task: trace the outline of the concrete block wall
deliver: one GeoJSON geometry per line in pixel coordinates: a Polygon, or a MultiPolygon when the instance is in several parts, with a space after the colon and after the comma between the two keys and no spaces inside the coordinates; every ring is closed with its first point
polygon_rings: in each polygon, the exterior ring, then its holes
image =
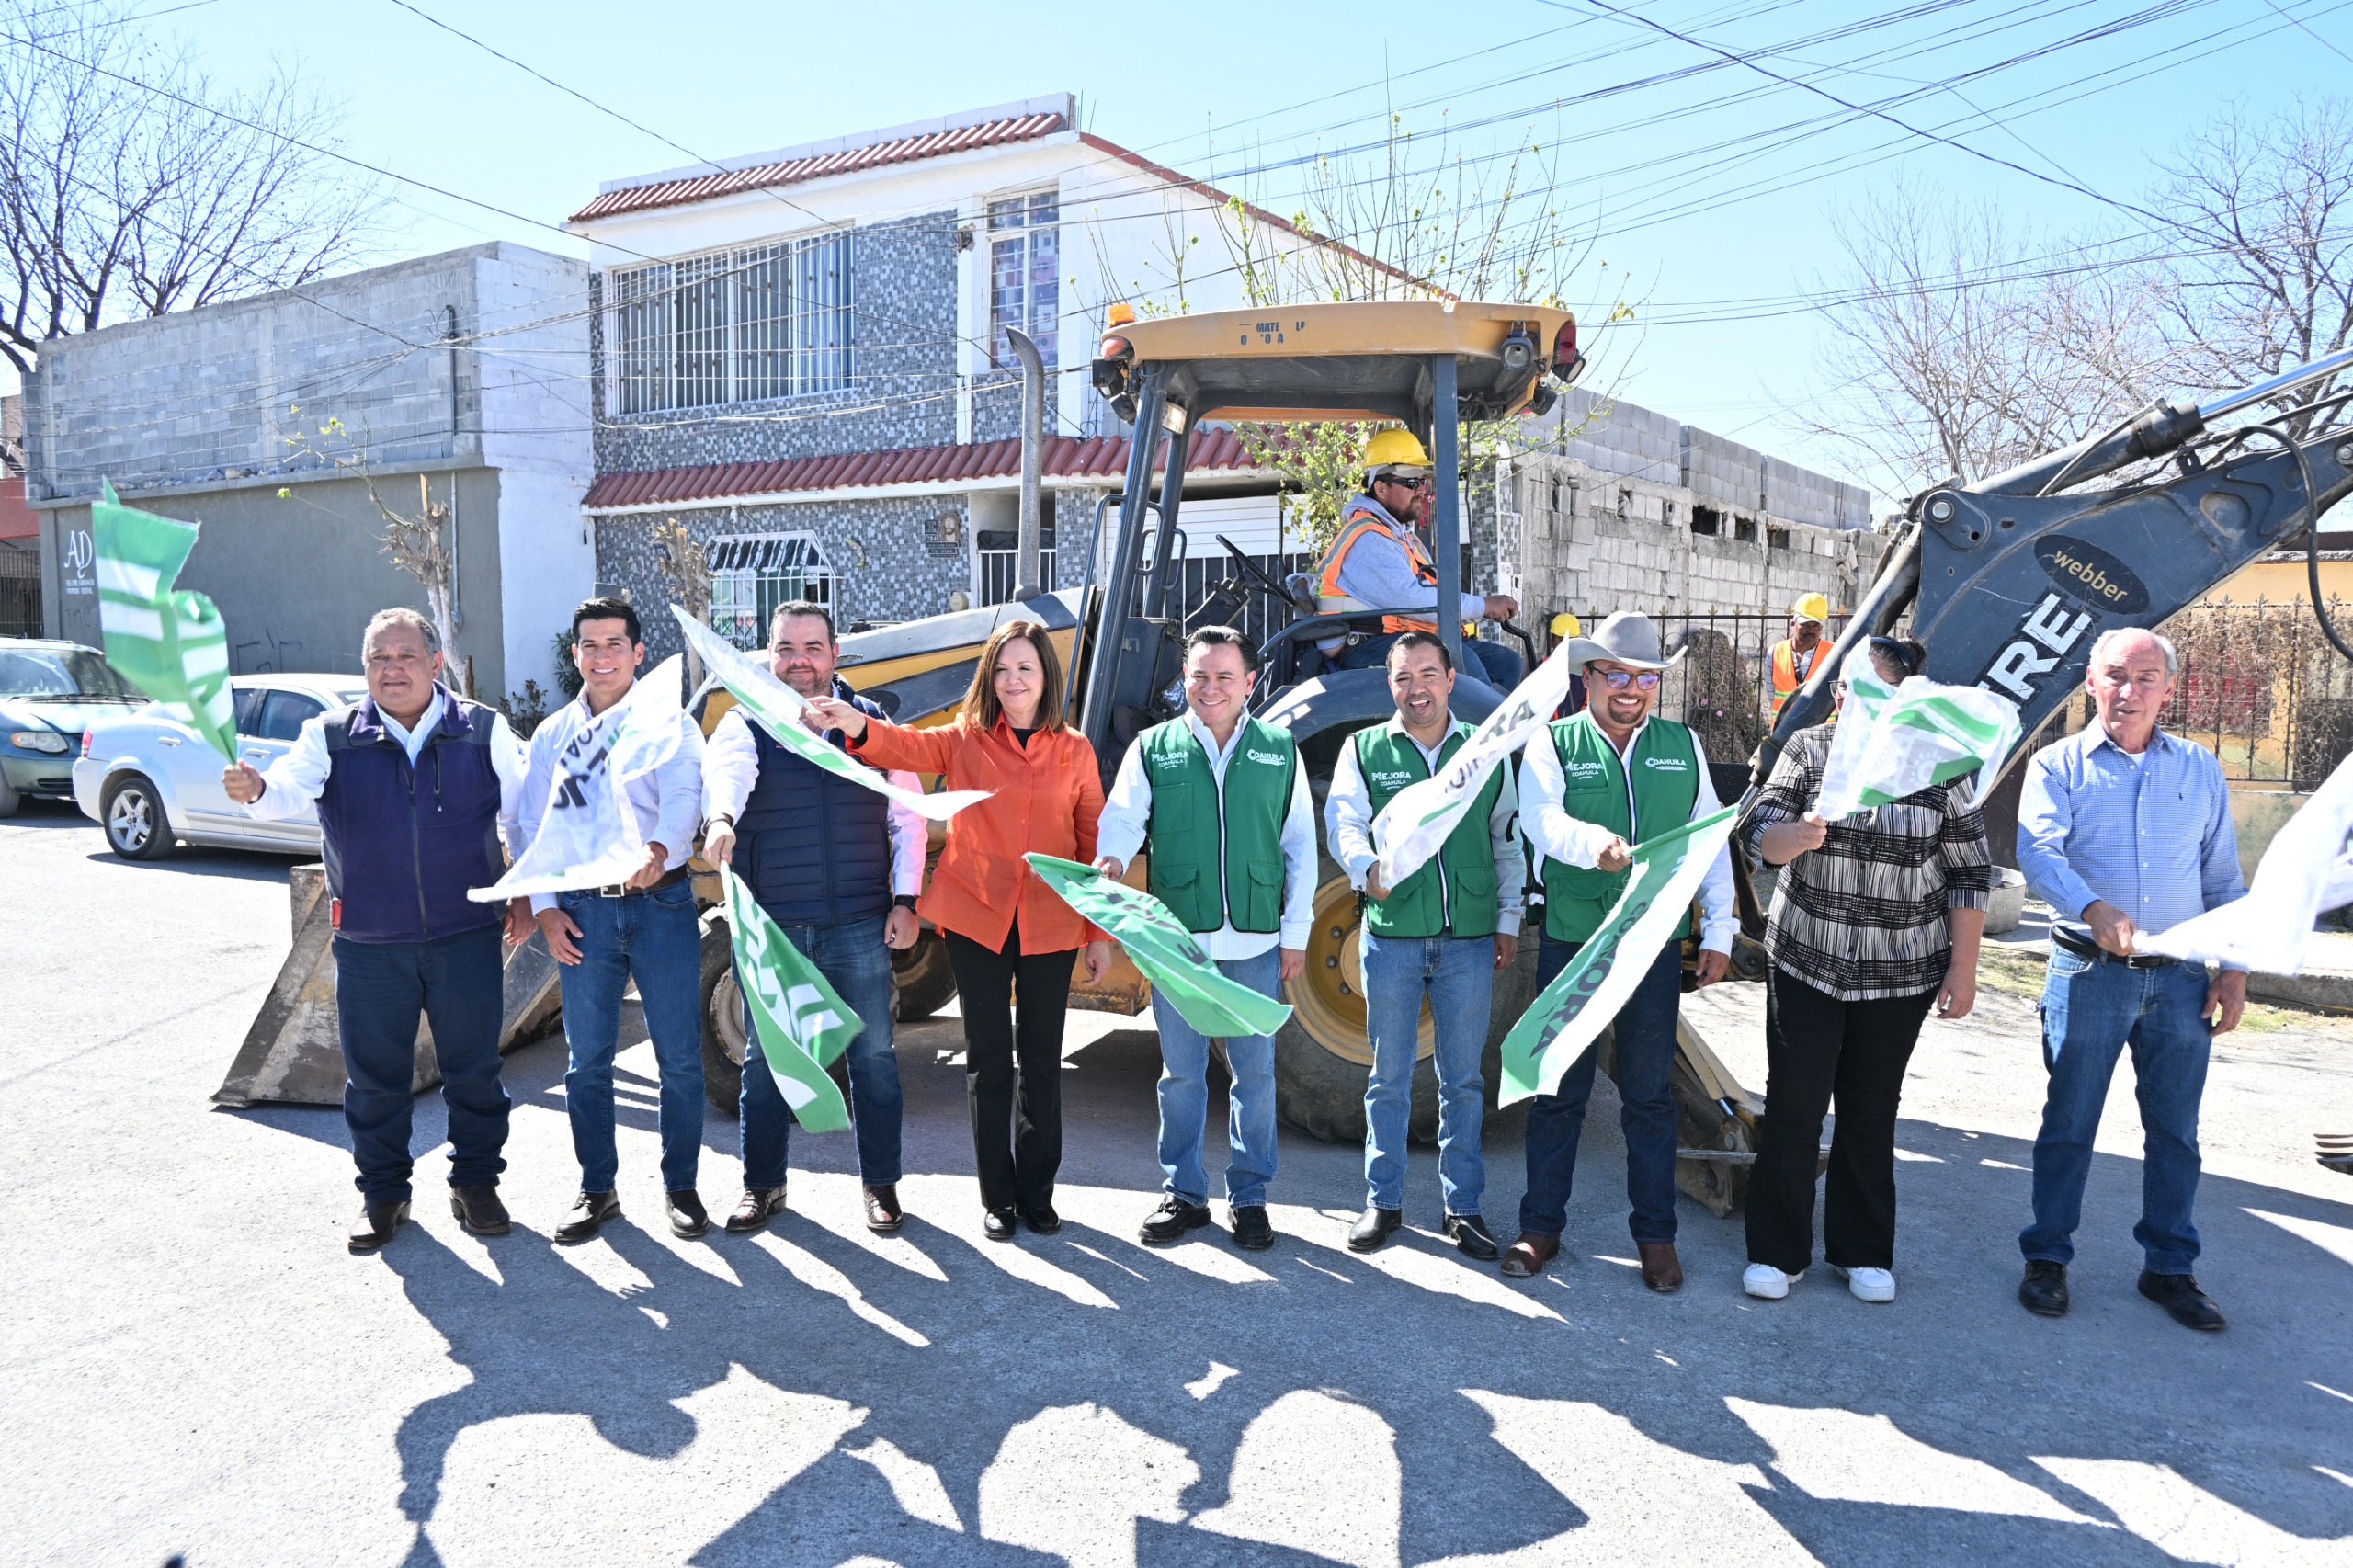
{"type": "Polygon", "coordinates": [[[1869,528],[1871,498],[1867,489],[1780,459],[1631,403],[1572,387],[1546,416],[1523,421],[1519,445],[1580,462],[1596,473],[1621,475],[1690,491],[1692,499],[1714,510],[1750,519],[1760,514],[1826,528],[1869,528]]]}
{"type": "Polygon", "coordinates": [[[1682,426],[1682,456],[1679,486],[1692,494],[1696,503],[1750,515],[1764,509],[1764,454],[1756,449],[1689,426],[1682,426]]]}

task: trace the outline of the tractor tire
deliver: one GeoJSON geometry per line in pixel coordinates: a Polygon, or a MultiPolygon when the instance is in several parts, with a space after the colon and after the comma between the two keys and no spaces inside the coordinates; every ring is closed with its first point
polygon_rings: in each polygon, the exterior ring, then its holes
{"type": "Polygon", "coordinates": [[[912,948],[894,951],[892,955],[895,987],[893,1017],[900,1022],[911,1022],[932,1017],[956,994],[956,982],[943,938],[935,931],[923,932],[912,948]]]}
{"type": "MultiPolygon", "coordinates": [[[[1308,941],[1305,975],[1286,993],[1295,1010],[1276,1039],[1278,1116],[1291,1126],[1326,1142],[1362,1144],[1366,1132],[1364,1097],[1371,1063],[1362,991],[1358,899],[1335,861],[1324,855],[1314,903],[1315,922],[1308,941]]],[[[1535,996],[1536,944],[1525,938],[1512,966],[1495,977],[1489,1033],[1481,1062],[1484,1100],[1492,1126],[1500,1074],[1500,1042],[1535,996]]],[[[1414,1142],[1433,1142],[1438,1133],[1438,1096],[1434,1065],[1435,1027],[1425,1007],[1408,1132],[1414,1142]]]]}
{"type": "Polygon", "coordinates": [[[733,971],[732,934],[725,917],[714,911],[704,916],[700,949],[700,983],[703,1063],[707,1100],[714,1110],[726,1119],[737,1118],[746,1048],[742,994],[733,971]]]}
{"type": "Polygon", "coordinates": [[[101,819],[104,835],[110,849],[120,858],[135,861],[155,861],[168,856],[178,843],[155,787],[145,776],[131,772],[108,785],[102,798],[101,819]]]}
{"type": "Polygon", "coordinates": [[[6,778],[4,774],[0,774],[0,818],[14,817],[21,808],[22,795],[6,778]]]}

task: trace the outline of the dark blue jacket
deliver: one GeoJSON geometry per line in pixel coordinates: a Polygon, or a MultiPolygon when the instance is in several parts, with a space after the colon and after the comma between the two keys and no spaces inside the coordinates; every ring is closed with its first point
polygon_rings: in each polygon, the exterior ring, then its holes
{"type": "Polygon", "coordinates": [[[445,690],[440,717],[412,767],[406,750],[386,729],[372,697],[326,714],[323,724],[332,766],[316,806],[330,890],[340,902],[339,935],[352,941],[387,944],[426,941],[500,924],[503,905],[468,901],[467,890],[494,884],[504,868],[496,833],[502,792],[490,751],[495,710],[445,690]]]}
{"type": "MultiPolygon", "coordinates": [[[[884,915],[892,904],[892,854],[886,798],[870,790],[834,776],[786,750],[749,716],[745,718],[760,756],[756,778],[738,821],[733,865],[763,908],[781,926],[835,925],[884,915]]],[[[876,720],[887,716],[836,676],[834,694],[876,720]]],[[[828,744],[844,748],[843,733],[834,730],[824,736],[828,744]]]]}

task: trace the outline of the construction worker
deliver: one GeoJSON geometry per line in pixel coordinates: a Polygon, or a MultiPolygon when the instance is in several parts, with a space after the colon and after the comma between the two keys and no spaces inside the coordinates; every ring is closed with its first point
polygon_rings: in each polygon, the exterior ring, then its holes
{"type": "Polygon", "coordinates": [[[1771,699],[1766,717],[1776,721],[1787,699],[1804,685],[1817,658],[1827,646],[1822,635],[1828,612],[1827,598],[1817,591],[1802,595],[1791,607],[1789,637],[1774,645],[1770,653],[1771,699]]]}
{"type": "MultiPolygon", "coordinates": [[[[1436,615],[1438,570],[1415,525],[1434,496],[1433,466],[1419,439],[1409,430],[1393,427],[1381,430],[1366,444],[1366,489],[1343,505],[1338,530],[1315,571],[1319,613],[1426,608],[1436,615]]],[[[1437,631],[1436,621],[1404,615],[1382,614],[1378,634],[1362,634],[1346,643],[1332,639],[1317,644],[1344,668],[1376,668],[1384,663],[1389,647],[1406,631],[1437,631]]],[[[1476,660],[1489,684],[1508,692],[1523,674],[1519,656],[1500,643],[1465,642],[1465,653],[1476,660]]],[[[1518,613],[1518,602],[1508,596],[1463,594],[1457,613],[1467,619],[1507,620],[1518,613]]]]}

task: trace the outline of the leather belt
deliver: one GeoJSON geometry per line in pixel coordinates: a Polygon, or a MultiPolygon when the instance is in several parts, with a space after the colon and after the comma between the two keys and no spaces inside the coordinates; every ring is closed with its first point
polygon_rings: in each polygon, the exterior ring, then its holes
{"type": "Polygon", "coordinates": [[[682,865],[666,873],[654,883],[642,888],[627,888],[619,884],[614,884],[583,890],[594,896],[604,898],[620,898],[640,896],[645,893],[668,888],[688,880],[691,874],[688,866],[682,865]]]}
{"type": "Polygon", "coordinates": [[[2156,969],[2172,965],[2179,961],[2171,956],[2156,955],[2139,955],[2120,957],[2102,948],[2086,933],[2054,924],[2051,935],[2055,945],[2077,956],[2140,970],[2156,969]]]}

